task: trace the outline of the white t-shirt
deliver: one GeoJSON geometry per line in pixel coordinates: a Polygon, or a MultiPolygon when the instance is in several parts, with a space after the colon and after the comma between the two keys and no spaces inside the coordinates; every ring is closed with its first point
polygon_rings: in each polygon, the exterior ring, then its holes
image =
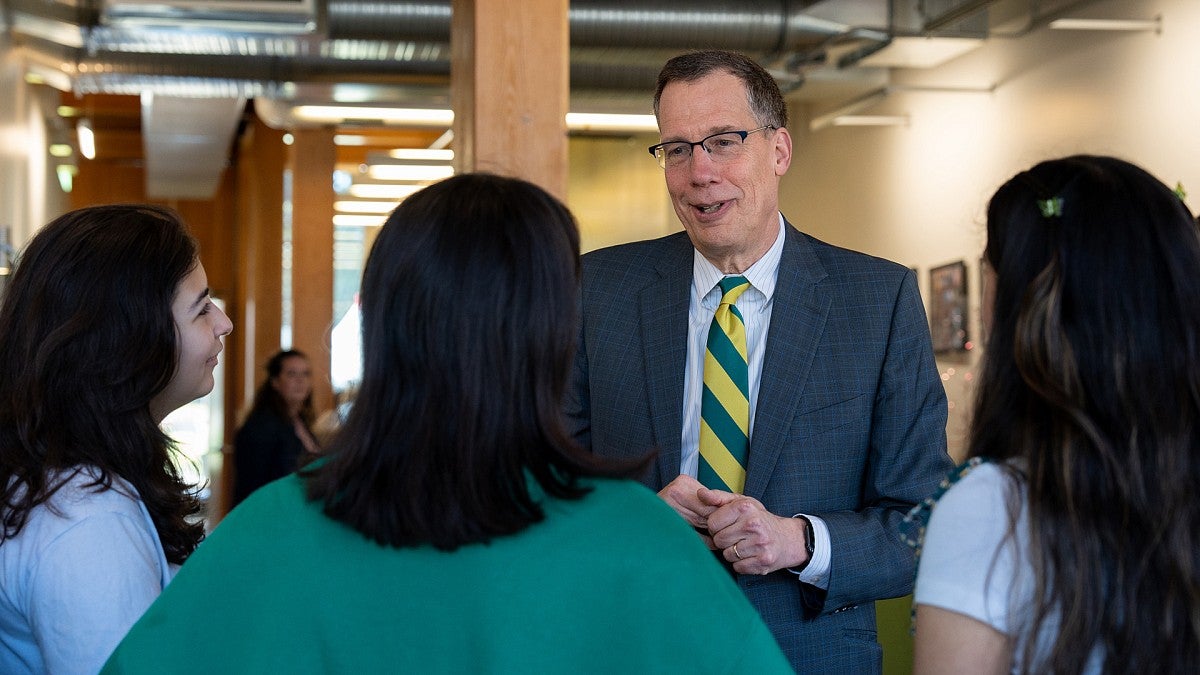
{"type": "Polygon", "coordinates": [[[169,565],[151,517],[132,486],[116,477],[112,489],[100,491],[83,487],[92,481],[94,469],[84,467],[50,499],[54,509],[43,503],[34,509],[18,537],[0,542],[0,674],[32,673],[96,673],[131,626],[160,593],[173,576],[175,566],[169,565]]]}
{"type": "MultiPolygon", "coordinates": [[[[1012,672],[1021,672],[1020,660],[1030,637],[1027,624],[1031,618],[1034,580],[1028,554],[1028,509],[1023,489],[1015,483],[995,464],[984,463],[975,468],[945,493],[933,508],[924,537],[914,594],[914,603],[942,608],[969,616],[1015,639],[1012,672]],[[1020,510],[1014,538],[1009,537],[1008,493],[1013,489],[1020,490],[1020,510]]],[[[1039,660],[1048,655],[1059,622],[1052,614],[1044,623],[1034,657],[1039,660]]],[[[1100,673],[1102,663],[1099,651],[1093,653],[1084,673],[1100,673]]]]}

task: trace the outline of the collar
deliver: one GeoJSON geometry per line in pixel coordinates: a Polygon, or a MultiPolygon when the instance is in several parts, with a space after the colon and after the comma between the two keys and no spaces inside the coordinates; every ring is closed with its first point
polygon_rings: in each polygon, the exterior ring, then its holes
{"type": "MultiPolygon", "coordinates": [[[[741,274],[749,280],[752,288],[746,292],[759,291],[768,302],[772,299],[778,277],[779,263],[781,258],[785,237],[784,217],[780,213],[778,234],[773,244],[762,257],[741,274]]],[[[720,292],[712,293],[719,282],[725,275],[698,251],[693,250],[693,290],[706,307],[715,308],[719,301],[720,292]]]]}

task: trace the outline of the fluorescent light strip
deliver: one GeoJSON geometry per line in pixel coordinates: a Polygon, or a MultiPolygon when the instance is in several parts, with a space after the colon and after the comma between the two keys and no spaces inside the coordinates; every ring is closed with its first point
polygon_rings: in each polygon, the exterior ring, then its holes
{"type": "Polygon", "coordinates": [[[334,211],[350,214],[387,214],[394,210],[398,203],[397,201],[367,201],[339,200],[334,203],[334,211]]]}
{"type": "Polygon", "coordinates": [[[333,225],[337,226],[358,227],[381,227],[386,221],[386,216],[382,215],[365,215],[335,214],[333,217],[333,225]]]}
{"type": "Polygon", "coordinates": [[[453,160],[454,156],[453,150],[445,149],[395,149],[388,152],[389,156],[395,159],[425,161],[444,161],[449,162],[453,160]]]}
{"type": "Polygon", "coordinates": [[[334,123],[349,120],[372,120],[413,125],[438,126],[449,126],[453,121],[453,111],[440,109],[396,108],[377,107],[300,105],[293,109],[293,114],[296,118],[304,121],[334,123]]]}
{"type": "Polygon", "coordinates": [[[61,164],[56,166],[56,173],[61,189],[64,193],[68,193],[72,192],[73,186],[73,180],[78,171],[77,167],[70,165],[63,165],[61,164]]]}
{"type": "Polygon", "coordinates": [[[80,150],[80,153],[87,159],[92,160],[96,157],[95,139],[91,124],[87,119],[80,119],[76,126],[80,150]]]}
{"type": "Polygon", "coordinates": [[[363,199],[373,199],[382,200],[387,199],[399,201],[422,189],[425,185],[409,185],[397,184],[393,185],[383,184],[359,183],[350,185],[347,191],[351,196],[363,199]]]}
{"type": "Polygon", "coordinates": [[[908,126],[909,122],[908,116],[886,115],[843,115],[834,118],[832,121],[832,126],[908,126]]]}
{"type": "Polygon", "coordinates": [[[1161,16],[1154,19],[1145,20],[1127,19],[1129,20],[1102,19],[1063,18],[1054,20],[1049,23],[1051,29],[1066,30],[1115,31],[1161,31],[1161,16]]]}
{"type": "MultiPolygon", "coordinates": [[[[450,126],[454,119],[453,111],[444,109],[397,108],[385,107],[300,105],[293,108],[293,116],[302,121],[332,123],[347,121],[378,121],[419,126],[450,126]]],[[[657,123],[654,115],[638,114],[566,113],[565,123],[569,129],[578,131],[657,132],[657,123]]],[[[346,138],[345,145],[357,144],[360,139],[346,138]]]]}
{"type": "Polygon", "coordinates": [[[657,121],[653,115],[641,114],[612,114],[590,113],[566,113],[566,125],[570,130],[585,131],[607,131],[654,132],[658,131],[657,121]]]}
{"type": "Polygon", "coordinates": [[[375,180],[392,181],[433,181],[451,177],[454,173],[453,167],[449,166],[427,165],[402,165],[380,164],[368,166],[368,175],[375,180]]]}

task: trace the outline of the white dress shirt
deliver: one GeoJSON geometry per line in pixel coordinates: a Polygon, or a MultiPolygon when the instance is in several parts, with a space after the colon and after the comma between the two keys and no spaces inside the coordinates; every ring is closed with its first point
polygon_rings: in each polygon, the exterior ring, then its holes
{"type": "MultiPolygon", "coordinates": [[[[699,252],[694,251],[693,280],[689,303],[688,345],[684,382],[680,473],[697,477],[699,455],[699,435],[704,356],[709,328],[722,296],[718,283],[725,275],[699,252]]],[[[775,242],[765,254],[742,274],[752,285],[734,303],[743,317],[746,331],[748,355],[750,438],[754,435],[754,422],[774,293],[784,241],[784,218],[780,215],[778,232],[775,242]]],[[[830,564],[830,543],[828,529],[821,518],[805,515],[812,524],[814,532],[814,552],[812,560],[798,576],[801,581],[824,588],[828,587],[827,577],[830,564]]]]}

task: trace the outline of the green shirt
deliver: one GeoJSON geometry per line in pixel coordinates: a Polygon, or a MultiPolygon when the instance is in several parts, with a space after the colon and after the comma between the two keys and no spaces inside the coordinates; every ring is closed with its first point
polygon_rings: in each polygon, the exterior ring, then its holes
{"type": "Polygon", "coordinates": [[[726,673],[743,672],[788,673],[792,670],[755,610],[687,524],[648,489],[630,481],[596,480],[593,491],[579,501],[543,499],[546,519],[514,535],[444,553],[429,546],[399,549],[378,545],[349,527],[322,514],[320,505],[304,500],[302,480],[291,475],[260,490],[230,514],[191,557],[114,653],[103,673],[503,673],[726,673]]]}

